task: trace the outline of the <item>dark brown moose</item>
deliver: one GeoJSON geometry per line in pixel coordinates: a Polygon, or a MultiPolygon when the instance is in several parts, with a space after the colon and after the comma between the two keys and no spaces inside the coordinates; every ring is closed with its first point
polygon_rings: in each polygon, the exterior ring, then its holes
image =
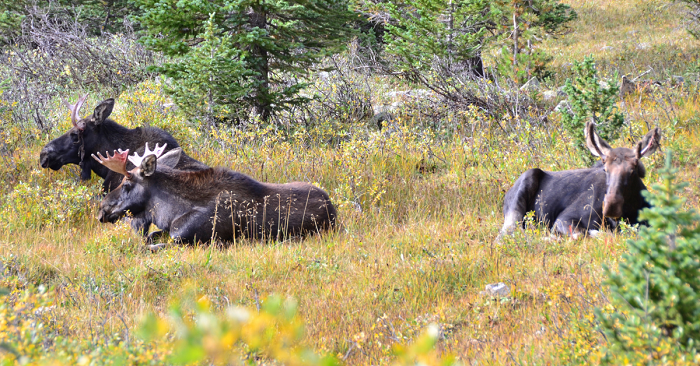
{"type": "MultiPolygon", "coordinates": [[[[79,112],[87,97],[87,93],[73,105],[66,103],[71,112],[71,118],[73,126],[68,132],[48,143],[42,150],[40,154],[40,164],[42,168],[49,168],[56,170],[67,164],[78,164],[81,168],[81,179],[90,180],[92,170],[99,176],[104,179],[103,186],[106,193],[117,187],[121,182],[123,176],[112,172],[102,165],[89,158],[92,153],[113,151],[121,147],[137,152],[143,152],[145,143],[149,141],[168,145],[169,149],[173,149],[179,146],[176,140],[168,133],[160,128],[148,127],[129,129],[120,125],[108,118],[114,107],[114,99],[106,99],[97,106],[91,116],[81,118],[79,112]]],[[[199,170],[209,168],[205,165],[183,153],[176,167],[182,170],[199,170]]]]}
{"type": "Polygon", "coordinates": [[[521,222],[527,212],[534,211],[536,220],[545,224],[556,233],[576,237],[583,235],[596,235],[603,222],[614,224],[613,220],[622,218],[630,224],[638,224],[638,212],[649,205],[640,193],[647,189],[642,181],[645,175],[645,170],[641,158],[652,154],[658,148],[661,138],[659,128],[654,128],[637,143],[634,149],[624,148],[613,148],[595,132],[595,123],[587,122],[585,129],[587,146],[593,155],[600,157],[600,163],[591,168],[553,172],[549,172],[538,169],[531,169],[522,174],[505,196],[504,205],[504,224],[497,240],[512,232],[517,222],[521,222]]]}
{"type": "MultiPolygon", "coordinates": [[[[97,162],[124,176],[121,185],[105,196],[101,203],[98,218],[101,222],[114,222],[128,213],[133,214],[132,229],[145,235],[151,223],[165,231],[178,243],[191,243],[219,240],[229,241],[239,237],[259,238],[265,240],[276,240],[296,235],[303,235],[330,228],[335,224],[336,210],[325,191],[308,183],[298,182],[283,184],[261,183],[246,175],[220,167],[197,171],[184,171],[172,168],[180,158],[181,149],[175,149],[163,154],[165,148],[156,146],[153,151],[146,149],[144,156],[134,155],[128,157],[128,151],[116,150],[112,156],[93,156],[97,162]],[[126,157],[136,166],[131,171],[126,170],[126,157]]],[[[166,244],[148,245],[154,251],[166,244]]],[[[153,235],[148,235],[146,243],[151,243],[153,235]]]]}

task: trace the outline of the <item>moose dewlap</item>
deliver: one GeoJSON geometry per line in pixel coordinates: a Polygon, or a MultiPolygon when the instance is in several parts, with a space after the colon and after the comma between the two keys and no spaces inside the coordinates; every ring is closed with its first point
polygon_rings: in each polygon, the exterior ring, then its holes
{"type": "Polygon", "coordinates": [[[143,156],[136,154],[128,156],[129,151],[115,151],[113,156],[92,156],[99,162],[113,171],[125,176],[121,185],[104,197],[98,217],[103,222],[113,222],[130,213],[133,217],[131,223],[133,229],[144,234],[148,232],[148,227],[153,224],[168,232],[176,242],[183,243],[207,242],[213,240],[229,241],[239,237],[275,240],[322,231],[335,226],[336,210],[325,191],[308,183],[298,182],[283,184],[273,184],[259,182],[246,175],[221,167],[207,169],[199,171],[182,171],[173,168],[179,159],[181,149],[175,149],[163,154],[165,148],[157,146],[152,152],[147,146],[143,156]],[[127,158],[136,166],[128,172],[125,167],[127,158]]]}

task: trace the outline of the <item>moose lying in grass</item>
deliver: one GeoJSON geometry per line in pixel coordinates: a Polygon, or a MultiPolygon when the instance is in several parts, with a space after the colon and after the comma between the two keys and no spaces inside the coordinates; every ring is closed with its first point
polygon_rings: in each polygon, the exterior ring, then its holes
{"type": "MultiPolygon", "coordinates": [[[[87,93],[73,105],[66,103],[71,112],[71,118],[73,126],[68,132],[48,143],[42,150],[40,154],[40,167],[56,170],[67,164],[78,164],[81,168],[81,179],[90,180],[92,170],[104,180],[103,185],[104,191],[108,192],[117,187],[121,182],[122,176],[91,160],[89,156],[95,153],[112,151],[121,148],[127,148],[136,152],[143,152],[146,141],[166,144],[171,150],[179,146],[176,140],[167,132],[159,128],[149,127],[129,129],[120,125],[108,118],[114,108],[114,99],[108,99],[101,102],[95,109],[92,116],[81,118],[79,112],[87,97],[87,93]]],[[[176,167],[181,170],[200,170],[208,168],[206,165],[182,153],[181,158],[176,167]]]]}
{"type": "MultiPolygon", "coordinates": [[[[231,241],[238,237],[258,238],[265,240],[277,240],[296,235],[304,235],[333,227],[336,219],[336,210],[325,191],[307,183],[299,182],[280,184],[261,183],[243,174],[219,167],[194,172],[175,169],[181,153],[179,148],[163,154],[165,146],[157,146],[153,151],[146,148],[143,157],[136,154],[128,156],[129,151],[114,151],[113,156],[92,156],[95,160],[109,169],[124,176],[121,185],[105,196],[101,203],[98,218],[101,222],[114,222],[128,213],[134,215],[131,222],[133,230],[146,234],[151,223],[169,233],[176,243],[192,243],[219,240],[231,241]],[[136,166],[131,171],[126,170],[126,157],[136,166]]],[[[151,244],[154,235],[147,235],[148,249],[157,250],[166,244],[151,244]]]]}
{"type": "Polygon", "coordinates": [[[592,154],[601,158],[601,163],[592,168],[554,172],[549,172],[538,169],[531,169],[522,174],[505,196],[504,205],[504,223],[497,240],[512,232],[517,222],[521,222],[527,212],[534,211],[536,220],[545,224],[556,233],[576,237],[583,235],[595,235],[606,218],[611,219],[623,219],[631,225],[638,223],[638,212],[649,205],[640,193],[647,189],[642,181],[645,175],[645,170],[641,158],[652,154],[658,148],[661,136],[658,127],[651,130],[633,149],[625,148],[612,148],[595,132],[595,123],[589,121],[585,127],[587,146],[592,154]]]}

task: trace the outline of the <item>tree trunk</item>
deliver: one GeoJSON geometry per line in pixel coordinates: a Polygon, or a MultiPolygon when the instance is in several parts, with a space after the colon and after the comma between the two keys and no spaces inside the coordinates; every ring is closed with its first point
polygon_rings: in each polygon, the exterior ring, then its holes
{"type": "MultiPolygon", "coordinates": [[[[254,45],[250,50],[254,60],[257,64],[253,66],[258,74],[258,84],[255,89],[253,99],[253,108],[252,112],[255,116],[259,116],[263,121],[267,121],[271,114],[271,109],[269,93],[269,58],[268,53],[264,46],[258,45],[254,45]]],[[[261,11],[255,9],[251,9],[250,16],[250,22],[251,28],[267,29],[267,14],[261,11]]]]}

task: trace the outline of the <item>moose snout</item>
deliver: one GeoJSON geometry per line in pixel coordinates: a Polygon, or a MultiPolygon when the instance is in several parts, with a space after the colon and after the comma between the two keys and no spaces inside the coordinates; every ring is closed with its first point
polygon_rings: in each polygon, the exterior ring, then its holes
{"type": "Polygon", "coordinates": [[[50,153],[45,147],[40,153],[40,160],[39,158],[40,166],[43,168],[48,168],[49,166],[49,153],[50,153]]]}
{"type": "Polygon", "coordinates": [[[97,219],[102,223],[113,223],[117,221],[118,217],[118,216],[113,214],[110,210],[103,207],[101,207],[97,215],[97,219]]]}
{"type": "Polygon", "coordinates": [[[622,196],[618,194],[606,194],[604,198],[603,205],[603,216],[615,219],[622,217],[622,211],[624,200],[622,196]]]}

